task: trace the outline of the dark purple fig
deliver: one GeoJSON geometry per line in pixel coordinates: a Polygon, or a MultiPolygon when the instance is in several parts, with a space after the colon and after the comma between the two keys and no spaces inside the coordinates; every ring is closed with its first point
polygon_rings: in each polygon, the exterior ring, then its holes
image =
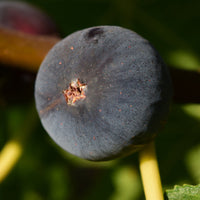
{"type": "Polygon", "coordinates": [[[52,21],[49,16],[48,16],[39,9],[29,4],[23,3],[24,2],[10,1],[1,1],[0,4],[0,27],[2,27],[20,31],[26,33],[36,35],[57,35],[58,31],[55,25],[52,21]]]}
{"type": "Polygon", "coordinates": [[[52,48],[41,65],[36,79],[35,92],[36,106],[43,125],[46,130],[56,143],[68,152],[85,159],[96,161],[103,160],[107,160],[126,155],[141,149],[147,143],[153,140],[156,135],[165,122],[168,114],[172,95],[172,87],[171,82],[167,68],[158,54],[149,42],[134,32],[120,27],[112,26],[100,26],[86,29],[73,33],[61,41],[52,48]]]}

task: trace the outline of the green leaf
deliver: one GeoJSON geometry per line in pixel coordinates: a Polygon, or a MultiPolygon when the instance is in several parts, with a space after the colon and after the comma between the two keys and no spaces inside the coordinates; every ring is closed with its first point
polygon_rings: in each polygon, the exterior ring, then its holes
{"type": "Polygon", "coordinates": [[[199,200],[200,198],[200,185],[195,186],[189,185],[185,185],[181,186],[175,186],[174,189],[170,190],[167,190],[166,192],[167,200],[199,200]]]}

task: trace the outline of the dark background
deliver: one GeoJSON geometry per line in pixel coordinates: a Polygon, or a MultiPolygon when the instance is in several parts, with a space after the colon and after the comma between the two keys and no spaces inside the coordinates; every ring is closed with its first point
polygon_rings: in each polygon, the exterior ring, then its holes
{"type": "MultiPolygon", "coordinates": [[[[20,101],[13,101],[9,100],[2,95],[0,97],[0,148],[2,149],[8,140],[15,138],[23,142],[23,152],[20,159],[12,171],[0,186],[0,200],[76,200],[139,200],[144,198],[138,165],[138,154],[136,153],[128,157],[110,162],[96,163],[85,161],[68,154],[60,149],[50,138],[41,125],[36,112],[34,108],[33,87],[32,83],[35,76],[30,74],[22,78],[27,78],[30,83],[27,87],[30,87],[29,92],[24,92],[24,98],[20,101]]],[[[84,0],[29,0],[29,2],[44,10],[56,23],[61,33],[62,38],[78,30],[92,26],[103,25],[117,25],[131,29],[138,33],[150,41],[160,53],[167,64],[175,68],[190,70],[200,71],[200,47],[199,43],[200,29],[200,16],[199,12],[200,4],[198,0],[170,0],[166,1],[160,0],[84,0]]],[[[200,184],[200,104],[183,104],[173,103],[166,128],[158,135],[156,142],[157,154],[164,189],[172,188],[176,184],[200,184]]],[[[11,86],[9,91],[13,100],[18,93],[15,89],[15,83],[8,79],[11,86]],[[11,93],[13,88],[16,93],[11,93]]],[[[0,79],[0,86],[5,79],[0,79]]]]}

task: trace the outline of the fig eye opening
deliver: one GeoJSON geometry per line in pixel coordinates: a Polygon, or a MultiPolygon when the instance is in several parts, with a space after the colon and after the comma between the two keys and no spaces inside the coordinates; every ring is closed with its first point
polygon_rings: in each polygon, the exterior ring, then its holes
{"type": "Polygon", "coordinates": [[[64,90],[63,91],[64,96],[66,100],[67,104],[74,105],[75,105],[75,102],[82,100],[86,98],[86,96],[85,92],[87,88],[87,84],[83,83],[81,83],[79,79],[75,79],[77,80],[72,81],[69,85],[68,89],[64,90]]]}

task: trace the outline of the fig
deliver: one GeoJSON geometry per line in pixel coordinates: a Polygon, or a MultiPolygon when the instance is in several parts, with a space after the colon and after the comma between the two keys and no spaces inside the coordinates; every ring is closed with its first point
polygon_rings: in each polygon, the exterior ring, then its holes
{"type": "Polygon", "coordinates": [[[0,27],[6,28],[14,30],[18,30],[18,31],[34,35],[58,35],[58,31],[56,26],[50,17],[45,13],[38,8],[34,6],[24,2],[12,1],[1,1],[0,4],[0,27]]]}
{"type": "Polygon", "coordinates": [[[168,69],[157,52],[148,41],[133,31],[117,26],[97,26],[78,31],[68,36],[56,44],[49,52],[43,61],[38,72],[35,85],[35,94],[36,106],[44,128],[55,142],[68,152],[84,159],[95,161],[99,161],[108,160],[124,156],[139,150],[146,144],[152,141],[165,123],[169,112],[172,95],[172,85],[168,69]]]}

